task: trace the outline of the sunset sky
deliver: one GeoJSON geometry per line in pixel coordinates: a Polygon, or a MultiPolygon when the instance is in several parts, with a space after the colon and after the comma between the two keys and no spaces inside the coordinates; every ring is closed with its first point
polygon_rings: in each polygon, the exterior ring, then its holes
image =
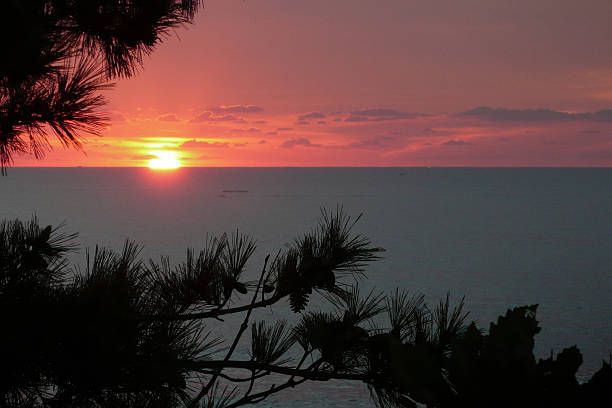
{"type": "Polygon", "coordinates": [[[136,77],[119,81],[114,89],[105,93],[108,113],[112,120],[102,137],[88,137],[85,153],[57,148],[41,162],[25,156],[16,158],[16,166],[143,166],[162,152],[173,152],[184,166],[612,166],[612,6],[611,0],[308,0],[207,0],[193,25],[175,31],[146,59],[142,70],[136,77]]]}

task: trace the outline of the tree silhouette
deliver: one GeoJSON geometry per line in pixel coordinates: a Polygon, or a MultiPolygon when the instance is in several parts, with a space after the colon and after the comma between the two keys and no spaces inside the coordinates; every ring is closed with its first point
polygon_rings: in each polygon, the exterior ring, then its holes
{"type": "Polygon", "coordinates": [[[534,337],[540,329],[535,319],[536,305],[513,308],[491,325],[487,335],[473,323],[466,325],[462,302],[452,307],[448,296],[433,307],[426,306],[423,295],[411,296],[399,289],[387,296],[372,291],[362,296],[352,277],[364,275],[366,264],[377,259],[382,249],[373,246],[367,238],[350,233],[355,221],[340,211],[324,214],[317,228],[294,241],[292,245],[272,259],[267,257],[255,281],[244,278],[247,264],[255,249],[255,240],[240,234],[211,239],[201,251],[188,250],[184,261],[172,267],[166,257],[159,262],[139,260],[138,247],[129,241],[120,252],[96,248],[81,271],[69,268],[65,255],[74,248],[74,235],[61,234],[58,229],[40,228],[36,220],[4,222],[0,227],[0,320],[3,330],[0,339],[0,406],[21,407],[173,407],[233,407],[260,402],[269,396],[304,383],[339,379],[366,383],[375,403],[382,407],[416,407],[416,401],[430,407],[511,407],[574,406],[585,401],[596,407],[612,386],[612,368],[606,362],[587,384],[578,384],[575,374],[583,359],[575,346],[564,350],[555,357],[537,362],[533,354],[534,337]],[[282,308],[285,300],[298,321],[292,325],[283,320],[252,322],[253,312],[268,307],[282,308]],[[314,291],[321,294],[329,307],[319,310],[311,308],[309,297],[314,291]],[[234,335],[225,337],[231,316],[241,319],[234,335]]]}
{"type": "Polygon", "coordinates": [[[14,153],[30,153],[41,159],[50,148],[49,135],[54,134],[64,146],[81,149],[85,134],[99,134],[104,129],[107,119],[98,109],[105,103],[100,91],[111,87],[113,78],[133,76],[144,59],[171,30],[183,24],[190,23],[201,4],[201,0],[3,0],[0,5],[0,170],[4,173],[13,160],[14,153]]]}

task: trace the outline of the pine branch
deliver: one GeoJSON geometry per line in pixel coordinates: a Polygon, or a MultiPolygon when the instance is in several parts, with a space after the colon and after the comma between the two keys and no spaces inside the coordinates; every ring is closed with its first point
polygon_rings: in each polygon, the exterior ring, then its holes
{"type": "Polygon", "coordinates": [[[268,372],[262,372],[251,376],[245,377],[233,377],[218,371],[219,370],[207,370],[201,369],[197,371],[202,374],[209,375],[218,375],[219,377],[231,382],[235,383],[252,382],[253,378],[257,379],[265,377],[271,374],[268,372]]]}
{"type": "Polygon", "coordinates": [[[0,2],[0,65],[0,173],[6,174],[6,168],[13,164],[15,154],[32,154],[39,160],[53,147],[48,136],[55,135],[63,146],[81,150],[86,135],[100,135],[109,119],[97,111],[105,102],[99,92],[109,88],[112,78],[133,76],[142,65],[144,57],[150,54],[161,41],[179,27],[192,23],[196,13],[203,4],[203,0],[164,0],[160,1],[142,0],[67,1],[63,0],[6,0],[0,2]]]}
{"type": "MultiPolygon", "coordinates": [[[[253,309],[253,306],[247,312],[244,320],[240,327],[238,332],[223,361],[229,361],[242,335],[248,327],[248,323],[253,309]]],[[[193,399],[189,405],[190,408],[195,407],[198,403],[208,392],[215,383],[218,376],[214,375],[209,381],[207,385],[203,387],[199,394],[193,399]]],[[[254,294],[251,301],[251,306],[255,303],[264,279],[269,258],[269,254],[265,259],[261,274],[254,294]]]]}
{"type": "Polygon", "coordinates": [[[270,363],[276,362],[282,364],[291,360],[288,358],[280,360],[285,354],[294,344],[296,339],[293,333],[288,328],[288,323],[284,320],[276,321],[273,326],[268,326],[264,320],[257,323],[252,324],[251,332],[252,336],[251,347],[251,358],[255,361],[270,363]]]}
{"type": "MultiPolygon", "coordinates": [[[[192,371],[212,369],[224,369],[231,368],[242,369],[250,371],[254,370],[287,375],[297,377],[306,378],[317,381],[327,381],[335,379],[342,379],[362,381],[369,379],[366,373],[356,373],[347,371],[329,370],[322,370],[314,371],[310,368],[300,369],[274,364],[261,363],[254,361],[224,360],[207,360],[205,361],[185,361],[185,368],[192,371]]],[[[323,363],[323,359],[317,359],[319,365],[323,363]]]]}
{"type": "Polygon", "coordinates": [[[90,61],[81,60],[45,79],[27,81],[14,87],[5,88],[0,95],[0,168],[4,171],[11,164],[15,153],[31,153],[37,158],[41,158],[52,148],[47,136],[51,133],[55,135],[63,146],[81,149],[84,138],[81,133],[99,135],[106,126],[108,118],[97,110],[104,105],[104,98],[98,93],[111,87],[103,74],[103,70],[90,61]]]}
{"type": "Polygon", "coordinates": [[[306,377],[296,381],[292,378],[291,378],[283,384],[278,386],[274,385],[267,390],[254,394],[247,395],[224,408],[233,408],[248,404],[255,404],[260,402],[264,400],[269,396],[276,393],[288,388],[292,388],[309,380],[306,377]]]}
{"type": "Polygon", "coordinates": [[[206,319],[211,319],[209,318],[217,319],[221,316],[238,313],[255,309],[266,307],[274,304],[288,295],[275,294],[269,298],[249,304],[225,309],[221,307],[205,312],[181,314],[159,314],[147,316],[143,316],[140,318],[163,321],[168,320],[182,321],[206,319]]]}

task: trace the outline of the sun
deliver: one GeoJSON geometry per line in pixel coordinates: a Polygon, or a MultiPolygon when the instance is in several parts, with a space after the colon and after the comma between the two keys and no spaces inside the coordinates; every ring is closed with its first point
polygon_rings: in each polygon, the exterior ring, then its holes
{"type": "Polygon", "coordinates": [[[176,152],[166,151],[156,151],[151,153],[158,157],[149,160],[148,164],[148,168],[161,170],[166,169],[175,169],[181,167],[181,164],[177,157],[176,152]]]}

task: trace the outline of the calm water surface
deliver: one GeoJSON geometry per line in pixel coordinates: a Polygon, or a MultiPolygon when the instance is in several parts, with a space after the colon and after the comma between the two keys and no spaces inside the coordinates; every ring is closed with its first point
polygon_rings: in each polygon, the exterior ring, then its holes
{"type": "MultiPolygon", "coordinates": [[[[169,256],[177,261],[183,259],[186,247],[200,247],[207,235],[239,229],[258,238],[259,248],[250,265],[251,272],[258,271],[266,254],[274,252],[316,223],[321,207],[334,208],[341,204],[349,214],[365,213],[356,229],[387,250],[384,259],[368,268],[368,284],[389,292],[397,286],[424,295],[433,302],[450,290],[456,300],[465,294],[467,307],[483,327],[511,306],[539,303],[538,317],[544,330],[536,337],[538,357],[577,343],[586,358],[580,374],[591,374],[612,349],[612,169],[329,168],[196,168],[161,173],[139,168],[51,168],[43,169],[13,168],[0,181],[0,218],[28,218],[35,213],[44,225],[67,221],[66,231],[78,231],[83,248],[97,244],[119,248],[127,237],[144,245],[143,257],[169,256]]],[[[372,406],[363,387],[339,382],[304,386],[268,402],[269,406],[335,406],[372,406]]],[[[75,262],[82,262],[83,252],[74,255],[75,262]]],[[[279,311],[273,317],[285,316],[286,312],[279,311]]]]}

